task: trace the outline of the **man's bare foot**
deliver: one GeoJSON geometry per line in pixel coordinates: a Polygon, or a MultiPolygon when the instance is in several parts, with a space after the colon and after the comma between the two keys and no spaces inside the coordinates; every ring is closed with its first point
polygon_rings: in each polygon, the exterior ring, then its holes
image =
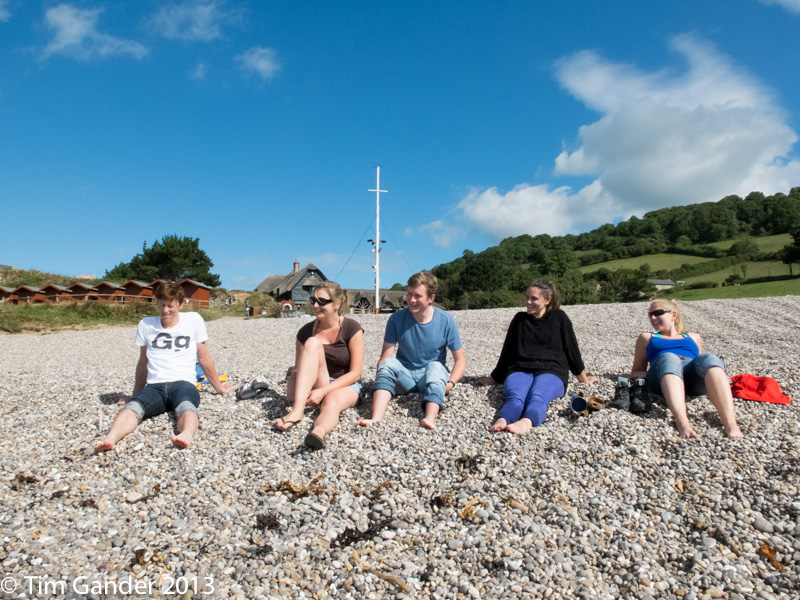
{"type": "Polygon", "coordinates": [[[377,419],[373,418],[371,419],[362,419],[356,422],[357,427],[358,426],[362,426],[367,427],[372,425],[381,421],[381,419],[377,419]]]}
{"type": "Polygon", "coordinates": [[[420,420],[421,425],[431,430],[436,430],[437,428],[435,424],[435,417],[429,418],[430,417],[426,417],[420,420]]]}
{"type": "Polygon", "coordinates": [[[515,434],[524,434],[531,430],[533,426],[531,420],[527,418],[523,418],[516,422],[506,426],[505,430],[515,434]]]}
{"type": "Polygon", "coordinates": [[[114,446],[114,442],[107,438],[95,444],[94,448],[94,452],[97,453],[110,451],[114,446]]]}
{"type": "Polygon", "coordinates": [[[505,419],[499,418],[488,430],[492,432],[497,432],[506,430],[508,425],[505,419]]]}
{"type": "Polygon", "coordinates": [[[743,434],[738,425],[735,425],[730,428],[724,428],[726,436],[730,439],[735,440],[743,438],[743,434]]]}
{"type": "Polygon", "coordinates": [[[177,448],[183,449],[187,448],[191,445],[193,437],[191,433],[183,432],[175,436],[172,436],[171,439],[173,446],[177,448]]]}

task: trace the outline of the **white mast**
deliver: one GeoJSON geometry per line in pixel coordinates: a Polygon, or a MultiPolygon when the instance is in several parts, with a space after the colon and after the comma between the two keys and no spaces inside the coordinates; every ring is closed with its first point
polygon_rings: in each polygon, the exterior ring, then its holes
{"type": "Polygon", "coordinates": [[[380,190],[380,165],[377,165],[377,172],[376,189],[367,191],[376,192],[376,237],[374,241],[368,240],[376,246],[373,250],[375,254],[375,263],[374,267],[375,273],[375,310],[376,314],[380,312],[380,278],[379,267],[380,245],[384,241],[380,239],[380,193],[389,193],[385,190],[380,190]]]}

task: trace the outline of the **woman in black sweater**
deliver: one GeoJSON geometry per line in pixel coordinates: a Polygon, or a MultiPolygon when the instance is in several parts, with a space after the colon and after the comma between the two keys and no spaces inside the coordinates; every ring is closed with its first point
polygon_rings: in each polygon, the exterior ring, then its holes
{"type": "Polygon", "coordinates": [[[586,373],[571,321],[561,309],[556,286],[550,281],[539,279],[532,282],[526,293],[526,312],[517,313],[511,323],[496,367],[489,377],[481,377],[477,383],[481,385],[504,384],[505,402],[495,423],[490,427],[490,431],[507,431],[517,434],[523,434],[544,421],[548,405],[555,399],[565,394],[570,370],[581,383],[594,383],[596,378],[586,373]]]}

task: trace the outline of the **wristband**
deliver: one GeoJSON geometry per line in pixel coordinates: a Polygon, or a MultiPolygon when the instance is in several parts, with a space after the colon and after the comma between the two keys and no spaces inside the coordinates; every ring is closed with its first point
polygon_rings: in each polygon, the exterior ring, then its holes
{"type": "Polygon", "coordinates": [[[457,384],[457,383],[451,380],[448,380],[448,383],[452,384],[453,388],[455,388],[457,384]]]}

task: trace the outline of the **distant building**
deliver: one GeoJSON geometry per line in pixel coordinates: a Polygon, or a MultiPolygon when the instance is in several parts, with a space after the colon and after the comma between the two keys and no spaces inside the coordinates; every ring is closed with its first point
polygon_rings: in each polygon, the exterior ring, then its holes
{"type": "Polygon", "coordinates": [[[286,275],[277,275],[271,274],[256,287],[255,291],[268,294],[281,304],[283,311],[305,306],[315,287],[328,280],[321,270],[311,263],[300,269],[298,260],[294,260],[293,272],[286,275]]]}
{"type": "Polygon", "coordinates": [[[664,290],[669,289],[676,286],[682,285],[686,282],[682,281],[675,281],[668,279],[664,280],[660,279],[648,279],[647,282],[651,284],[658,290],[664,290]]]}

